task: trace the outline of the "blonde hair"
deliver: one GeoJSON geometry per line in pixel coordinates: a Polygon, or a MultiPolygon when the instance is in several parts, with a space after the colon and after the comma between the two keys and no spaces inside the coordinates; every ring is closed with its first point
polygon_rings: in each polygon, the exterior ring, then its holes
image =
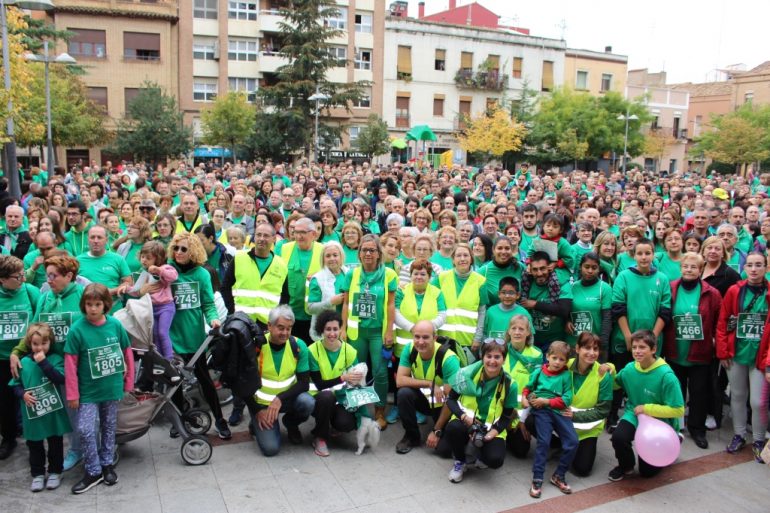
{"type": "Polygon", "coordinates": [[[701,246],[700,252],[701,256],[705,257],[706,247],[712,244],[717,243],[722,247],[722,261],[725,262],[728,260],[729,256],[726,248],[724,244],[721,239],[717,236],[711,236],[704,240],[701,246]]]}
{"type": "Polygon", "coordinates": [[[23,340],[25,345],[29,351],[32,351],[31,342],[33,337],[37,335],[41,337],[44,340],[48,340],[50,344],[55,341],[53,330],[47,323],[41,322],[37,322],[29,325],[25,336],[23,340]]]}
{"type": "Polygon", "coordinates": [[[188,242],[188,251],[190,254],[190,261],[197,265],[201,265],[207,262],[207,254],[199,238],[195,235],[188,232],[182,232],[175,234],[171,242],[168,246],[168,257],[173,260],[174,256],[172,247],[182,242],[188,242]]]}
{"type": "Polygon", "coordinates": [[[680,261],[680,265],[686,260],[694,260],[699,269],[703,269],[705,263],[705,259],[701,254],[693,252],[686,252],[681,256],[680,261]]]}

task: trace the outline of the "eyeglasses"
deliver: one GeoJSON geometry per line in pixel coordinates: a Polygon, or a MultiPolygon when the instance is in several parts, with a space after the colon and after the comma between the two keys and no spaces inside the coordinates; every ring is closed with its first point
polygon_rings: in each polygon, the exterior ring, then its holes
{"type": "Polygon", "coordinates": [[[47,280],[50,281],[54,280],[61,275],[57,274],[58,273],[47,273],[46,276],[47,280]]]}
{"type": "Polygon", "coordinates": [[[25,280],[25,276],[24,273],[17,273],[19,274],[10,275],[6,278],[9,279],[14,279],[20,282],[25,280]]]}
{"type": "Polygon", "coordinates": [[[505,346],[506,342],[502,339],[498,338],[488,338],[483,341],[484,344],[493,344],[493,343],[501,346],[505,346]]]}
{"type": "Polygon", "coordinates": [[[499,294],[506,297],[515,296],[517,293],[517,291],[503,290],[499,290],[499,294]]]}
{"type": "Polygon", "coordinates": [[[370,254],[378,253],[378,250],[375,248],[361,248],[360,251],[361,253],[370,254]]]}
{"type": "Polygon", "coordinates": [[[309,233],[309,231],[305,230],[300,230],[294,229],[293,232],[294,235],[305,235],[309,233]]]}
{"type": "Polygon", "coordinates": [[[176,245],[172,247],[172,251],[176,253],[178,252],[181,253],[186,253],[188,252],[188,248],[186,247],[176,245]]]}

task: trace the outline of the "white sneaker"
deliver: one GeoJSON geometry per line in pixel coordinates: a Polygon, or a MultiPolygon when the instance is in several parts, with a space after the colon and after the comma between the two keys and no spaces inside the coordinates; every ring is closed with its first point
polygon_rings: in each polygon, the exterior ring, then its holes
{"type": "Polygon", "coordinates": [[[39,475],[33,477],[30,489],[33,492],[38,492],[42,491],[45,487],[45,475],[39,475]]]}
{"type": "Polygon", "coordinates": [[[46,483],[46,488],[49,490],[55,490],[60,486],[61,482],[61,474],[49,474],[46,483]]]}
{"type": "Polygon", "coordinates": [[[450,471],[448,475],[449,480],[454,483],[458,483],[462,481],[463,476],[466,469],[466,464],[455,459],[453,467],[450,471]]]}
{"type": "Polygon", "coordinates": [[[706,420],[705,422],[705,426],[707,430],[715,430],[717,427],[716,421],[713,415],[708,415],[706,420]]]}

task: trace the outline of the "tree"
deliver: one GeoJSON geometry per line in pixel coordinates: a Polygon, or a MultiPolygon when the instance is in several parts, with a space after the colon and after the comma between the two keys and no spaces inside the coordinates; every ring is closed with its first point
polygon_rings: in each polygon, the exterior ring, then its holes
{"type": "Polygon", "coordinates": [[[204,139],[207,144],[218,145],[228,144],[232,150],[233,163],[236,161],[236,145],[240,145],[246,142],[254,131],[256,110],[254,106],[248,102],[246,94],[242,92],[228,92],[227,94],[218,96],[215,102],[212,106],[201,113],[201,121],[204,134],[204,139]]]}
{"type": "Polygon", "coordinates": [[[661,130],[651,130],[645,136],[642,154],[653,158],[655,162],[655,171],[657,171],[661,161],[666,152],[667,149],[677,141],[673,136],[661,130]]]}
{"type": "Polygon", "coordinates": [[[363,152],[373,156],[385,154],[390,152],[389,136],[387,124],[376,114],[371,114],[368,118],[367,124],[359,133],[357,143],[357,147],[363,152]]]}
{"type": "Polygon", "coordinates": [[[497,107],[493,107],[488,112],[467,121],[467,128],[459,137],[461,148],[469,152],[477,152],[488,156],[501,157],[506,151],[518,151],[521,147],[523,138],[527,131],[523,124],[510,118],[509,113],[497,107]]]}
{"type": "Polygon", "coordinates": [[[711,124],[714,129],[697,138],[692,153],[697,155],[704,154],[715,161],[735,166],[764,161],[770,158],[770,106],[756,107],[749,103],[744,105],[735,112],[716,117],[712,120],[711,124]]]}
{"type": "Polygon", "coordinates": [[[268,120],[277,118],[283,126],[292,130],[283,133],[272,131],[275,135],[283,137],[283,142],[271,141],[270,146],[274,148],[284,148],[292,153],[304,146],[309,154],[313,138],[314,117],[316,102],[308,99],[318,90],[327,98],[319,102],[321,110],[327,118],[331,108],[341,106],[350,112],[350,105],[363,97],[367,82],[339,83],[329,82],[326,77],[329,70],[339,65],[339,59],[330,53],[327,41],[344,35],[344,31],[333,27],[324,20],[339,16],[339,10],[333,0],[294,0],[279,12],[285,19],[280,24],[282,45],[279,54],[289,62],[278,68],[276,82],[260,88],[259,94],[267,107],[257,114],[257,125],[265,125],[268,120]]]}
{"type": "Polygon", "coordinates": [[[118,121],[116,139],[108,151],[119,154],[132,154],[137,161],[150,161],[154,165],[167,159],[180,156],[189,152],[192,147],[192,129],[183,124],[183,114],[178,110],[175,98],[165,93],[157,83],[145,82],[136,97],[128,104],[125,118],[118,121]]]}
{"type": "MultiPolygon", "coordinates": [[[[9,34],[8,36],[12,87],[10,97],[13,103],[13,110],[11,114],[18,127],[29,132],[45,132],[45,124],[38,120],[33,121],[23,118],[22,114],[30,102],[35,100],[30,90],[30,85],[33,80],[33,75],[30,67],[23,57],[27,49],[23,44],[24,37],[21,33],[26,27],[21,11],[14,7],[7,7],[7,19],[9,34]]],[[[9,141],[6,135],[6,121],[8,114],[6,107],[9,99],[9,93],[0,87],[0,142],[5,143],[9,141]]],[[[0,69],[2,69],[2,62],[0,62],[0,69]]]]}

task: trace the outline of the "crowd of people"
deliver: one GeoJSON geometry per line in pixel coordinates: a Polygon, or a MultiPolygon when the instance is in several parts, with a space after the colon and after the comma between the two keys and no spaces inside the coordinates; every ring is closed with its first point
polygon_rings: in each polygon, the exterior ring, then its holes
{"type": "Polygon", "coordinates": [[[453,461],[447,478],[457,484],[469,469],[500,468],[507,454],[526,460],[536,439],[529,495],[540,498],[550,449],[560,447],[559,462],[549,481],[563,493],[571,493],[566,472],[583,477],[593,472],[598,438],[608,431],[618,461],[607,477],[616,482],[634,471],[647,478],[663,470],[634,455],[633,441],[640,414],[661,419],[701,449],[709,447],[708,432],[721,427],[727,401],[734,435],[725,451],[735,454],[749,444],[757,462],[766,442],[770,364],[768,241],[770,237],[770,174],[727,177],[633,171],[627,174],[535,169],[523,163],[512,172],[495,166],[440,168],[339,163],[330,165],[250,163],[149,168],[110,163],[25,173],[21,198],[10,197],[4,177],[0,187],[0,460],[10,457],[21,435],[27,441],[33,491],[58,488],[62,473],[84,461],[84,476],[71,488],[75,494],[119,481],[113,461],[118,400],[134,388],[134,357],[126,331],[111,315],[133,298],[149,295],[153,306],[155,348],[165,359],[191,360],[209,332],[236,312],[244,312],[266,331],[266,341],[257,358],[262,384],[253,397],[237,397],[226,419],[205,358],[196,359],[194,370],[220,438],[230,439],[230,427],[246,421],[262,455],[280,454],[283,423],[289,443],[303,444],[302,424],[309,422],[314,454],[327,458],[338,434],[354,431],[369,417],[382,430],[400,423],[404,433],[394,450],[401,455],[423,445],[453,461]],[[370,405],[350,408],[343,391],[370,384],[377,397],[370,405]]]}

